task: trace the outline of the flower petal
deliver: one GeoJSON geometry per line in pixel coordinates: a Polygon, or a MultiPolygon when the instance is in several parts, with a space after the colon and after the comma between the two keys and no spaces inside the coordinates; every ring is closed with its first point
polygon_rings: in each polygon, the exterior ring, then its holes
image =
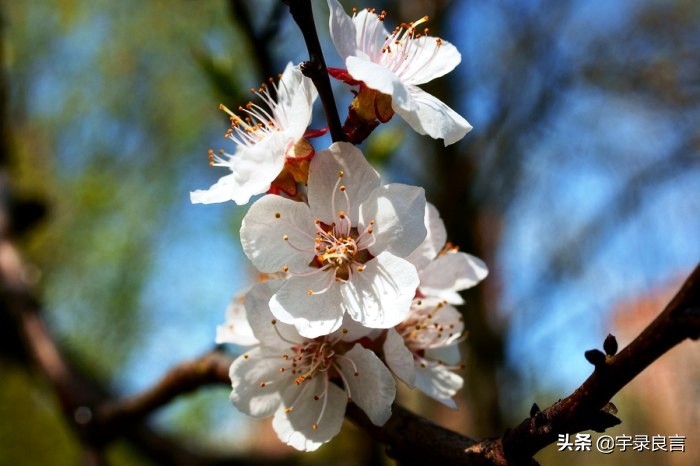
{"type": "Polygon", "coordinates": [[[417,270],[423,269],[435,259],[446,243],[447,237],[446,229],[437,209],[434,205],[426,202],[426,209],[424,221],[427,233],[425,239],[406,259],[415,265],[417,270]]]}
{"type": "Polygon", "coordinates": [[[224,324],[217,326],[215,341],[217,344],[228,343],[236,344],[242,346],[251,346],[260,342],[255,336],[247,318],[247,312],[248,308],[246,300],[246,295],[250,292],[247,290],[243,293],[233,298],[226,309],[226,320],[224,324]]]}
{"type": "Polygon", "coordinates": [[[324,385],[325,375],[320,375],[304,382],[293,390],[285,390],[285,403],[289,406],[293,403],[301,390],[306,390],[296,402],[290,412],[283,405],[276,411],[272,422],[273,428],[281,441],[299,450],[306,451],[311,451],[315,450],[338,434],[342,426],[347,400],[345,393],[338,387],[330,382],[324,385]],[[314,400],[314,395],[319,398],[314,400]]]}
{"type": "Polygon", "coordinates": [[[267,195],[255,202],[250,208],[243,220],[240,232],[242,246],[245,253],[254,265],[262,272],[268,273],[279,272],[285,265],[291,272],[299,272],[308,269],[308,265],[314,257],[315,231],[314,219],[306,204],[287,199],[274,195],[267,195]]]}
{"type": "Polygon", "coordinates": [[[225,165],[233,172],[224,176],[207,190],[198,190],[190,193],[191,202],[208,204],[232,200],[239,205],[247,204],[252,196],[266,192],[283,167],[285,158],[285,149],[289,138],[281,132],[270,135],[258,143],[248,146],[240,146],[236,152],[225,165]]]}
{"type": "Polygon", "coordinates": [[[409,256],[424,240],[427,232],[424,220],[424,215],[426,202],[423,188],[416,187],[400,184],[388,184],[375,189],[361,206],[360,213],[361,220],[360,225],[363,229],[371,220],[375,220],[374,231],[375,243],[367,249],[374,255],[387,251],[401,257],[409,256]]]}
{"type": "Polygon", "coordinates": [[[308,188],[308,200],[310,208],[314,215],[326,224],[333,223],[338,210],[343,210],[350,219],[353,225],[357,225],[359,206],[373,189],[379,186],[379,175],[367,161],[361,151],[351,144],[343,142],[331,144],[328,149],[317,152],[311,161],[309,169],[308,188]],[[339,190],[340,185],[346,186],[344,193],[339,190]],[[343,173],[339,183],[339,172],[343,173]]]}
{"type": "Polygon", "coordinates": [[[443,139],[446,147],[462,139],[472,128],[468,122],[443,102],[417,87],[410,85],[406,86],[414,103],[413,109],[405,109],[398,105],[392,105],[396,113],[400,115],[412,128],[420,134],[426,134],[435,139],[443,139]]]}
{"type": "Polygon", "coordinates": [[[329,27],[332,40],[339,55],[344,59],[348,56],[353,55],[356,50],[356,29],[351,18],[344,10],[337,0],[328,0],[328,4],[330,12],[329,27]]]}
{"type": "Polygon", "coordinates": [[[232,391],[230,395],[230,399],[237,409],[246,414],[260,418],[272,415],[281,403],[278,387],[271,383],[261,388],[261,382],[268,382],[280,377],[279,369],[280,365],[278,358],[271,358],[259,348],[254,348],[245,354],[238,357],[230,367],[229,374],[232,384],[232,391]]]}
{"type": "Polygon", "coordinates": [[[422,298],[420,306],[427,310],[431,316],[430,323],[440,331],[432,336],[431,343],[432,346],[443,346],[452,344],[460,338],[464,330],[464,323],[462,315],[456,308],[437,299],[433,298],[422,298]]]}
{"type": "Polygon", "coordinates": [[[338,338],[343,341],[348,342],[354,342],[359,340],[362,338],[366,338],[373,340],[382,335],[384,331],[383,329],[373,329],[364,326],[360,323],[351,318],[349,314],[345,313],[344,312],[342,324],[339,330],[337,330],[331,338],[332,339],[338,338]]]}
{"type": "Polygon", "coordinates": [[[355,35],[356,55],[366,57],[375,62],[381,60],[383,49],[390,34],[384,26],[384,23],[373,9],[369,8],[363,8],[353,16],[352,21],[355,27],[355,35]]]}
{"type": "Polygon", "coordinates": [[[381,426],[391,417],[391,406],[395,398],[396,391],[395,382],[390,372],[373,351],[365,348],[358,343],[349,351],[342,356],[337,358],[337,363],[341,370],[348,385],[348,391],[353,402],[361,408],[375,425],[381,426]]]}
{"type": "Polygon", "coordinates": [[[277,105],[274,110],[275,116],[282,124],[284,133],[295,142],[302,138],[311,120],[313,104],[318,95],[315,87],[310,79],[303,75],[299,67],[289,62],[282,75],[277,90],[277,105]]]}
{"type": "Polygon", "coordinates": [[[285,323],[294,325],[301,336],[309,338],[330,334],[341,326],[343,319],[343,310],[341,306],[341,296],[339,290],[339,286],[335,281],[333,271],[320,271],[314,274],[303,276],[293,276],[286,280],[281,288],[274,294],[269,303],[271,311],[276,318],[285,323]],[[323,292],[308,294],[308,290],[317,291],[327,289],[323,292]]]}
{"type": "Polygon", "coordinates": [[[255,284],[245,296],[245,304],[249,324],[252,331],[259,341],[267,348],[280,348],[285,349],[290,346],[290,341],[295,342],[300,342],[303,340],[299,335],[294,326],[282,323],[278,321],[273,324],[275,318],[270,309],[269,302],[275,292],[277,292],[284,282],[280,280],[276,281],[271,281],[255,284]]]}
{"type": "Polygon", "coordinates": [[[397,113],[399,113],[395,108],[401,108],[404,112],[413,111],[417,111],[417,106],[410,94],[410,90],[395,73],[381,65],[360,57],[354,56],[348,56],[345,61],[348,72],[354,79],[364,82],[365,85],[370,88],[392,97],[392,106],[397,113]]]}
{"type": "Polygon", "coordinates": [[[367,327],[374,328],[390,328],[401,322],[407,315],[418,284],[418,275],[414,266],[405,260],[388,252],[384,252],[366,263],[363,271],[354,272],[350,280],[339,286],[345,308],[352,318],[367,327]]]}
{"type": "Polygon", "coordinates": [[[425,358],[434,361],[441,361],[446,364],[455,366],[461,364],[462,360],[459,344],[455,343],[433,348],[429,348],[425,350],[425,358]]]}
{"type": "Polygon", "coordinates": [[[488,269],[484,262],[474,256],[461,252],[450,252],[439,256],[419,273],[421,279],[420,290],[424,295],[443,299],[452,304],[462,304],[463,300],[458,292],[476,285],[488,275],[488,269]]]}
{"type": "Polygon", "coordinates": [[[432,398],[453,409],[457,409],[457,405],[452,398],[463,386],[463,378],[443,366],[437,365],[424,368],[416,366],[416,387],[432,398]]]}
{"type": "Polygon", "coordinates": [[[388,329],[383,347],[384,358],[391,371],[400,379],[410,387],[413,388],[415,380],[415,368],[413,355],[406,346],[403,338],[399,335],[395,329],[388,329]]]}
{"type": "Polygon", "coordinates": [[[414,39],[411,44],[412,52],[412,56],[410,60],[409,66],[399,72],[402,80],[405,84],[411,84],[416,85],[426,83],[434,79],[442,76],[453,70],[461,61],[461,55],[455,46],[447,41],[431,36],[421,36],[420,38],[414,39]]]}

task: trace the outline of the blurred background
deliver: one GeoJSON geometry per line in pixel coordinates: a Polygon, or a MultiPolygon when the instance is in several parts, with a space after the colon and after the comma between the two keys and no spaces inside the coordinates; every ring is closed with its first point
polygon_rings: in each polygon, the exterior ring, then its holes
{"type": "MultiPolygon", "coordinates": [[[[492,274],[464,297],[469,337],[464,344],[466,382],[456,413],[406,389],[399,394],[401,403],[445,426],[471,436],[497,436],[526,417],[533,401],[544,407],[572,392],[593,370],[582,356],[612,332],[623,347],[659,312],[700,259],[700,3],[692,0],[466,0],[344,2],[345,8],[370,6],[388,11],[387,27],[429,15],[431,33],[456,44],[463,56],[458,69],[424,87],[463,114],[475,129],[451,147],[415,134],[398,117],[378,129],[361,147],[389,180],[423,186],[447,223],[450,241],[486,261],[492,274]]],[[[227,171],[207,164],[207,149],[234,150],[223,136],[229,124],[218,103],[235,107],[250,100],[249,88],[307,58],[301,35],[281,1],[25,0],[0,2],[5,134],[12,186],[45,214],[39,224],[17,238],[31,262],[50,328],[73,362],[113,391],[128,396],[149,387],[173,365],[212,349],[215,329],[231,296],[252,281],[255,274],[238,245],[238,231],[246,206],[189,204],[189,191],[208,187],[227,171]]],[[[686,435],[686,453],[561,453],[554,444],[535,457],[544,464],[700,465],[700,345],[685,342],[661,359],[613,399],[623,423],[606,433],[613,435],[686,435]]],[[[72,465],[81,462],[81,452],[47,383],[27,366],[16,346],[0,344],[0,465],[72,465]]],[[[250,420],[230,406],[226,387],[214,387],[183,397],[149,418],[149,424],[189,450],[225,457],[236,454],[295,455],[291,449],[279,444],[267,421],[250,420]]],[[[291,458],[304,464],[386,464],[382,451],[348,422],[339,437],[315,453],[291,458]]],[[[143,465],[159,464],[123,441],[107,450],[112,464],[143,465]]],[[[313,2],[328,66],[342,67],[328,36],[326,1],[313,2]]],[[[342,120],[352,95],[348,86],[334,82],[342,120]]],[[[326,126],[319,104],[313,127],[326,126]]],[[[324,137],[313,142],[319,150],[330,142],[324,137]]]]}

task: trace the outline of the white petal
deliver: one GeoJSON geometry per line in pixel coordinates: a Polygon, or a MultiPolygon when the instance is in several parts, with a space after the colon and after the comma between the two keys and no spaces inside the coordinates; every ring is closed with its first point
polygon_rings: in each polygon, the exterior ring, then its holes
{"type": "Polygon", "coordinates": [[[302,342],[302,339],[294,327],[278,321],[274,324],[272,323],[275,318],[269,307],[269,302],[275,292],[277,292],[284,282],[280,281],[271,281],[255,284],[245,296],[246,300],[245,302],[249,324],[253,333],[262,344],[267,348],[280,348],[284,349],[289,347],[291,342],[302,342]]]}
{"type": "Polygon", "coordinates": [[[458,291],[473,287],[488,275],[488,270],[484,262],[474,256],[461,252],[452,252],[440,256],[433,261],[425,268],[419,272],[421,280],[420,289],[424,295],[444,299],[452,304],[463,304],[463,299],[459,296],[458,291]]]}
{"type": "Polygon", "coordinates": [[[339,55],[344,59],[348,56],[353,55],[356,50],[356,32],[355,27],[350,16],[346,14],[343,8],[337,0],[328,0],[328,4],[330,11],[329,27],[332,40],[339,55]]]}
{"type": "MultiPolygon", "coordinates": [[[[431,311],[432,316],[431,323],[441,326],[444,329],[433,340],[433,345],[449,345],[455,342],[461,337],[464,330],[464,322],[461,313],[454,307],[443,302],[439,306],[435,305],[431,311]]],[[[430,301],[430,298],[423,298],[422,302],[430,301]]]]}
{"type": "Polygon", "coordinates": [[[337,357],[337,363],[341,369],[348,385],[349,393],[353,402],[361,408],[375,425],[381,426],[391,417],[391,406],[395,398],[396,390],[395,383],[390,371],[372,351],[357,344],[342,357],[337,357]]]}
{"type": "Polygon", "coordinates": [[[373,189],[379,186],[379,175],[369,164],[360,150],[351,144],[342,142],[332,144],[328,149],[317,152],[310,163],[308,183],[308,200],[310,208],[314,215],[326,224],[332,224],[339,210],[343,210],[350,219],[353,225],[357,225],[359,206],[373,189]],[[345,193],[339,190],[340,185],[345,186],[345,193]],[[344,173],[338,184],[339,172],[344,173]],[[349,205],[345,198],[351,200],[349,205]]]}
{"type": "Polygon", "coordinates": [[[247,308],[246,295],[250,292],[247,289],[244,293],[233,298],[226,309],[226,320],[224,324],[217,326],[215,342],[218,344],[229,343],[245,346],[251,346],[260,342],[255,336],[247,318],[247,308]]]}
{"type": "Polygon", "coordinates": [[[300,335],[310,338],[329,334],[341,327],[343,319],[343,310],[341,306],[341,296],[339,290],[339,285],[335,281],[334,274],[330,271],[323,271],[307,276],[293,276],[286,280],[281,288],[275,294],[270,301],[270,308],[274,316],[281,321],[295,326],[300,335]],[[309,290],[320,291],[327,287],[332,280],[331,286],[325,292],[308,294],[309,290]]]}
{"type": "Polygon", "coordinates": [[[417,111],[417,106],[410,94],[410,90],[395,73],[381,65],[360,57],[350,56],[345,61],[348,72],[354,79],[364,82],[365,85],[370,88],[392,97],[392,107],[397,108],[401,108],[405,111],[417,111]]]}
{"type": "Polygon", "coordinates": [[[299,272],[308,269],[308,265],[314,257],[315,237],[315,230],[314,219],[306,204],[287,199],[274,195],[267,195],[255,202],[250,208],[243,220],[240,232],[242,246],[245,253],[254,265],[262,272],[270,273],[277,272],[286,266],[293,272],[299,272]],[[283,238],[287,235],[288,241],[283,238]]]}
{"type": "Polygon", "coordinates": [[[289,138],[281,132],[277,132],[250,146],[240,146],[227,164],[232,173],[221,178],[207,190],[198,190],[190,193],[191,202],[208,204],[232,200],[239,205],[247,204],[252,196],[263,193],[269,190],[271,184],[280,172],[284,165],[286,144],[289,138]]]}
{"type": "Polygon", "coordinates": [[[434,260],[447,242],[447,233],[443,222],[436,207],[430,203],[426,203],[426,209],[424,221],[427,232],[425,240],[420,244],[416,250],[409,255],[406,259],[415,265],[417,270],[421,270],[434,260]]]}
{"type": "Polygon", "coordinates": [[[385,341],[383,345],[384,358],[388,366],[395,375],[410,387],[413,388],[415,380],[415,368],[413,355],[404,344],[404,339],[393,329],[388,329],[385,341]]]}
{"type": "Polygon", "coordinates": [[[317,91],[311,80],[302,74],[301,70],[290,62],[283,73],[278,88],[277,105],[275,109],[275,115],[283,124],[283,132],[295,142],[302,138],[311,120],[313,104],[317,96],[317,91]]]}
{"type": "Polygon", "coordinates": [[[405,260],[387,252],[383,252],[378,256],[367,262],[363,271],[354,273],[349,281],[340,285],[340,290],[346,310],[353,319],[370,328],[390,328],[401,322],[407,315],[419,281],[417,273],[414,266],[405,260]]]}
{"type": "Polygon", "coordinates": [[[425,354],[426,359],[437,361],[441,361],[449,365],[458,365],[461,363],[462,359],[458,343],[454,343],[450,345],[426,349],[425,354]]]}
{"type": "Polygon", "coordinates": [[[420,134],[426,134],[435,139],[444,139],[445,146],[452,144],[462,139],[473,127],[462,117],[440,100],[417,87],[409,85],[408,89],[414,103],[413,110],[408,110],[396,105],[392,105],[393,109],[416,131],[420,134]]]}
{"type": "MultiPolygon", "coordinates": [[[[225,202],[232,200],[236,191],[240,189],[240,186],[233,173],[220,177],[220,179],[207,190],[198,190],[190,192],[190,201],[194,204],[207,204],[225,202]]],[[[231,169],[235,166],[235,160],[232,160],[231,169]]]]}
{"type": "Polygon", "coordinates": [[[410,66],[403,70],[399,73],[404,83],[416,85],[425,83],[451,72],[461,61],[461,55],[455,46],[447,41],[430,36],[422,36],[411,43],[413,57],[410,60],[410,66]]]}
{"type": "Polygon", "coordinates": [[[383,329],[374,329],[363,326],[362,324],[356,321],[348,314],[344,312],[342,323],[340,329],[335,332],[331,339],[338,338],[347,342],[354,342],[366,337],[373,340],[380,336],[384,331],[383,329]]]}
{"type": "Polygon", "coordinates": [[[382,50],[390,33],[385,29],[383,21],[381,21],[376,13],[367,8],[362,8],[352,19],[355,27],[356,55],[361,56],[365,56],[376,62],[381,59],[382,50]]]}
{"type": "Polygon", "coordinates": [[[424,215],[426,202],[423,188],[416,187],[400,184],[388,184],[374,190],[362,205],[360,211],[361,227],[368,225],[371,220],[375,220],[374,231],[375,243],[367,249],[376,256],[384,250],[401,257],[409,256],[424,240],[427,232],[424,220],[424,215]]]}
{"type": "Polygon", "coordinates": [[[232,384],[232,391],[230,397],[233,404],[243,413],[260,418],[272,415],[280,404],[281,400],[276,384],[268,384],[264,387],[260,386],[262,382],[267,382],[280,378],[280,359],[272,359],[259,348],[254,348],[245,354],[238,357],[231,366],[229,373],[232,384]]]}
{"type": "Polygon", "coordinates": [[[305,390],[304,394],[299,398],[291,411],[286,412],[282,405],[275,413],[272,425],[280,440],[298,450],[307,451],[315,450],[338,434],[342,426],[347,400],[345,392],[330,382],[324,388],[323,375],[318,375],[303,383],[294,390],[285,390],[285,404],[290,405],[300,390],[305,390]],[[314,395],[319,396],[318,400],[314,400],[314,395]],[[316,424],[317,428],[312,427],[316,424]]]}
{"type": "Polygon", "coordinates": [[[452,398],[463,386],[463,378],[442,366],[433,366],[422,368],[418,366],[416,369],[416,387],[434,399],[453,409],[457,409],[457,405],[452,398]]]}

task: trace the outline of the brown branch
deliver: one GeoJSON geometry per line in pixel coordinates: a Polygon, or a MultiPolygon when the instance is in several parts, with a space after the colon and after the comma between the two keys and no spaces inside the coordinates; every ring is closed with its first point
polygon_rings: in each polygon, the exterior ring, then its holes
{"type": "MultiPolygon", "coordinates": [[[[599,355],[594,372],[574,393],[543,411],[535,410],[530,417],[499,439],[486,439],[478,442],[434,425],[396,405],[392,417],[382,428],[373,426],[356,407],[348,409],[348,417],[366,430],[375,438],[387,445],[389,454],[399,460],[403,466],[416,464],[473,465],[488,465],[495,466],[536,464],[532,458],[535,453],[557,440],[559,434],[591,430],[602,431],[620,421],[603,410],[613,396],[660,356],[684,340],[700,338],[700,264],[691,274],[665,309],[645,330],[617,355],[606,355],[596,350],[592,354],[599,355]]],[[[613,339],[609,338],[604,345],[608,353],[615,353],[613,339]]]]}
{"type": "Polygon", "coordinates": [[[322,103],[333,142],[346,140],[345,132],[343,132],[332,89],[330,79],[317,32],[310,0],[288,0],[290,13],[302,32],[310,57],[308,61],[302,63],[301,69],[304,74],[312,80],[317,90],[322,103]]]}
{"type": "Polygon", "coordinates": [[[228,370],[231,363],[231,358],[217,351],[212,351],[195,360],[183,363],[171,370],[151,388],[136,396],[122,400],[110,400],[96,407],[94,415],[94,422],[103,428],[107,426],[123,428],[136,421],[144,418],[157,409],[167,404],[178,396],[194,391],[203,386],[218,383],[229,384],[228,370]]]}
{"type": "Polygon", "coordinates": [[[645,330],[617,355],[607,356],[599,352],[588,353],[599,355],[594,372],[574,393],[541,412],[536,413],[504,436],[502,440],[506,458],[528,458],[546,446],[556,441],[559,434],[580,432],[589,429],[602,431],[615,421],[603,409],[615,394],[659,357],[686,339],[697,340],[700,336],[700,265],[698,265],[663,311],[645,330]]]}

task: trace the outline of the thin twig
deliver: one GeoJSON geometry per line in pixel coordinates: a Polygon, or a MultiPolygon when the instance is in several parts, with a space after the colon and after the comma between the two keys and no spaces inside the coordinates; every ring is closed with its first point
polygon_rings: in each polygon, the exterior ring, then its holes
{"type": "Polygon", "coordinates": [[[343,132],[332,89],[328,72],[317,32],[310,0],[288,0],[291,15],[302,32],[309,54],[309,60],[303,63],[301,69],[304,74],[312,80],[317,90],[323,106],[332,139],[334,142],[347,140],[343,132]]]}

